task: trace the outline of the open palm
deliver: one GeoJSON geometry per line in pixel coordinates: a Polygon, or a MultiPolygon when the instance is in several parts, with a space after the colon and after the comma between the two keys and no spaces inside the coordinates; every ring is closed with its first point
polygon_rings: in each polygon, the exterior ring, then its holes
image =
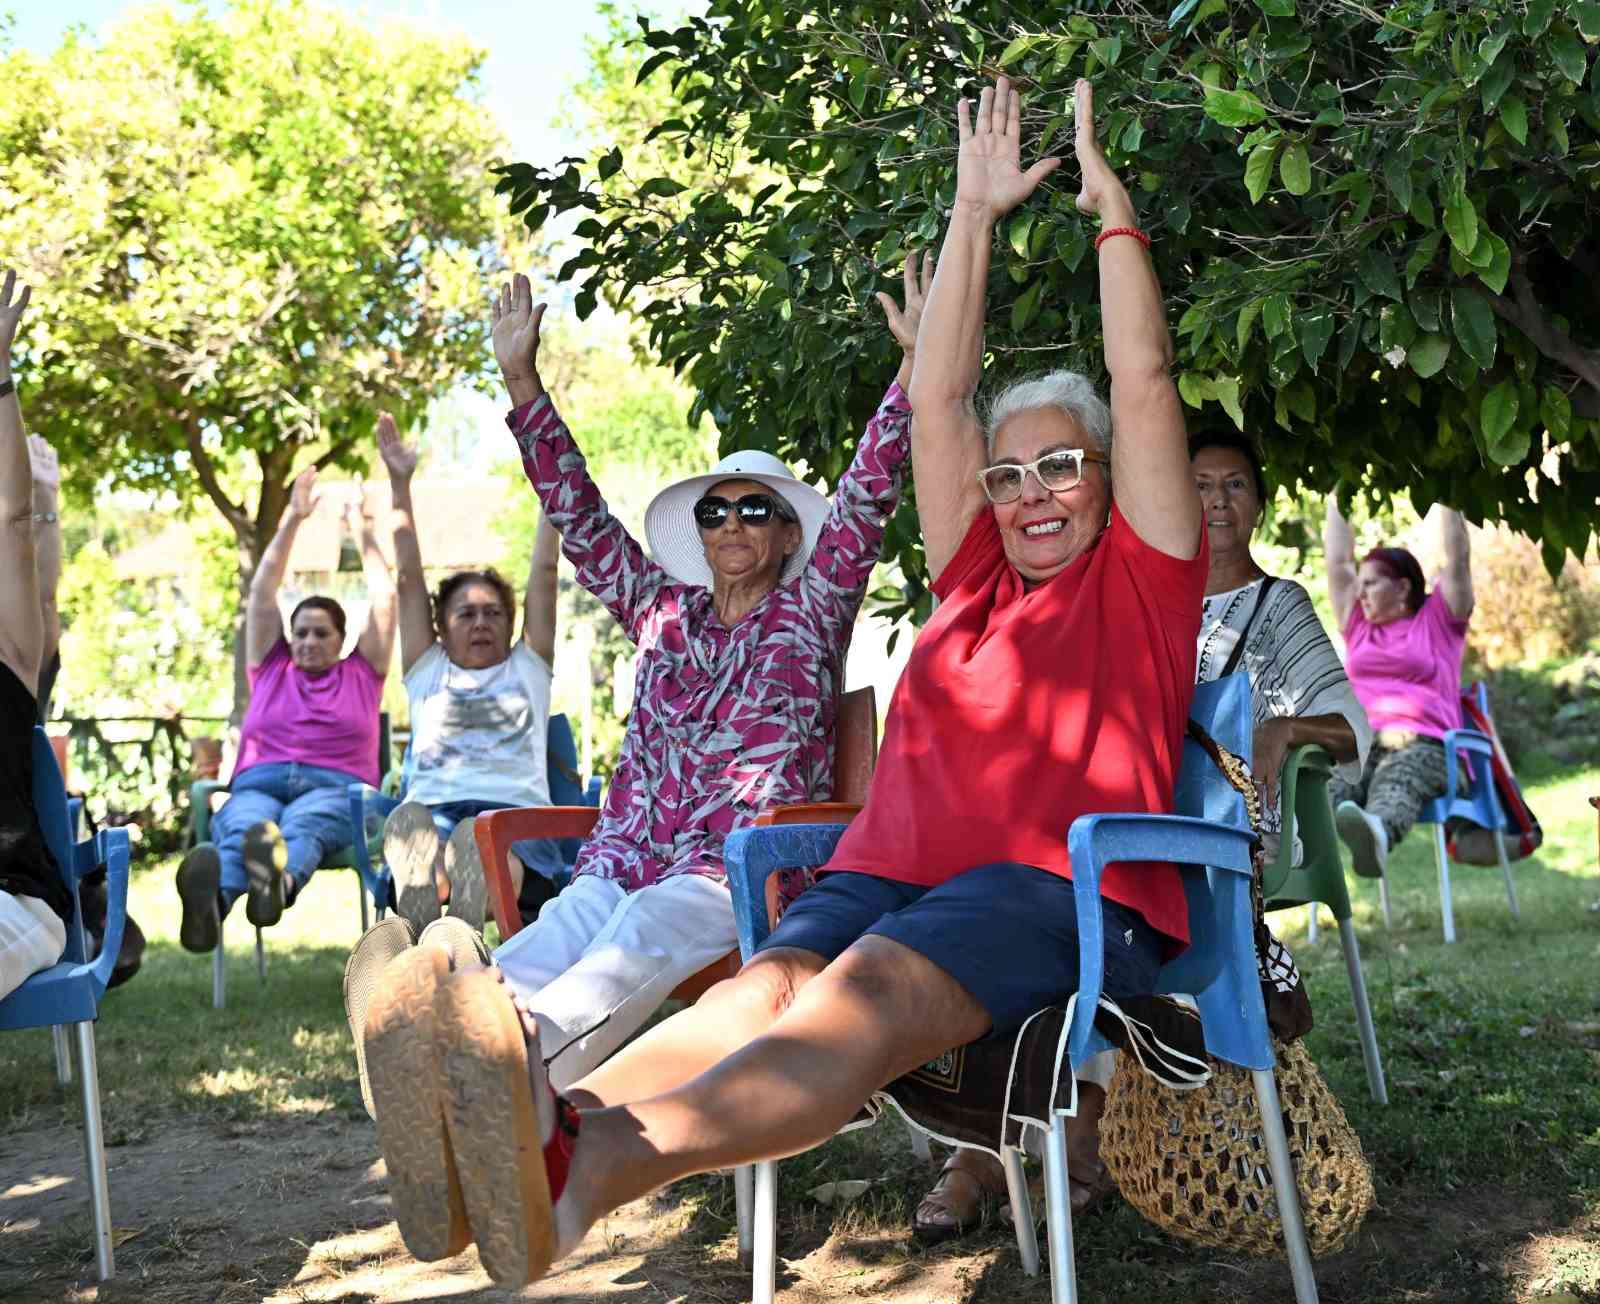
{"type": "Polygon", "coordinates": [[[958,103],[957,203],[980,207],[994,219],[1017,207],[1061,162],[1056,158],[1041,159],[1025,172],[1020,165],[1020,97],[1005,76],[1000,76],[993,88],[985,88],[981,93],[975,116],[965,98],[958,103]]]}
{"type": "Polygon", "coordinates": [[[905,297],[903,309],[887,292],[877,292],[876,297],[883,309],[890,332],[907,355],[914,353],[921,321],[935,270],[934,257],[931,251],[917,252],[913,251],[907,254],[903,275],[905,297]]]}
{"type": "Polygon", "coordinates": [[[303,520],[308,518],[314,511],[321,497],[321,492],[316,483],[318,473],[314,467],[309,467],[296,478],[291,487],[289,509],[297,517],[303,520]]]}
{"type": "Polygon", "coordinates": [[[545,311],[545,304],[533,305],[530,282],[524,274],[517,274],[494,300],[492,335],[497,360],[505,377],[533,377],[537,375],[537,358],[540,340],[540,324],[545,311]]]}
{"type": "Polygon", "coordinates": [[[409,480],[417,467],[418,454],[415,446],[405,444],[400,437],[392,415],[383,411],[379,416],[377,426],[377,437],[380,456],[391,477],[403,480],[409,480]]]}
{"type": "Polygon", "coordinates": [[[31,287],[24,285],[19,295],[15,293],[16,285],[16,272],[8,270],[0,289],[0,362],[8,359],[18,323],[30,299],[31,287]]]}

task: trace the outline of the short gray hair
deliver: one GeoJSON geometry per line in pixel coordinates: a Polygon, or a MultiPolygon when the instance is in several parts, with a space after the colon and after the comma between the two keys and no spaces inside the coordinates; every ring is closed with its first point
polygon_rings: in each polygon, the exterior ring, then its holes
{"type": "Polygon", "coordinates": [[[1082,374],[1067,370],[1058,370],[1014,381],[985,403],[982,420],[987,455],[992,456],[996,434],[1006,421],[1024,412],[1049,408],[1057,410],[1070,418],[1099,451],[1110,456],[1112,433],[1110,410],[1090,380],[1082,374]]]}

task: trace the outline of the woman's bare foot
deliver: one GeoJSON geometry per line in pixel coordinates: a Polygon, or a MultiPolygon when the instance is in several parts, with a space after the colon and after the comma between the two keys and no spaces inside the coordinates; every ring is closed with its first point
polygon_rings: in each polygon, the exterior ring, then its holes
{"type": "Polygon", "coordinates": [[[993,1156],[984,1151],[963,1147],[957,1149],[947,1161],[936,1182],[915,1210],[912,1222],[913,1235],[923,1244],[933,1245],[965,1235],[981,1223],[986,1199],[1002,1199],[1007,1191],[1004,1169],[993,1156]]]}

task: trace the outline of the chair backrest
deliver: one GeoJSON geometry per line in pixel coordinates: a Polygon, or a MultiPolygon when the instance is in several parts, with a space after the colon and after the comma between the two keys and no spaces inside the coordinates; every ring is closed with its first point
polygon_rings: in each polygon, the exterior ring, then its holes
{"type": "Polygon", "coordinates": [[[839,699],[835,725],[835,759],[834,802],[864,804],[875,765],[878,749],[876,698],[874,687],[868,686],[843,693],[839,699]]]}
{"type": "Polygon", "coordinates": [[[74,918],[69,928],[63,959],[77,964],[87,960],[79,900],[77,866],[65,784],[57,764],[52,741],[43,728],[36,725],[32,731],[33,801],[44,839],[73,898],[74,918]]]}
{"type": "MultiPolygon", "coordinates": [[[[1241,671],[1214,681],[1196,685],[1188,716],[1218,744],[1249,764],[1254,727],[1247,674],[1241,671]]],[[[1174,813],[1243,828],[1248,823],[1243,797],[1226,782],[1204,747],[1186,736],[1174,797],[1174,813]]]]}

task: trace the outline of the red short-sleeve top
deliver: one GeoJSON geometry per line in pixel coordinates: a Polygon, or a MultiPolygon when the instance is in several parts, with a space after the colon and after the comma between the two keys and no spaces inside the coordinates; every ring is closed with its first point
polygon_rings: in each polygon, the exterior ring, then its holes
{"type": "MultiPolygon", "coordinates": [[[[1194,677],[1195,651],[1208,558],[1204,537],[1194,560],[1179,560],[1143,542],[1114,505],[1109,525],[1091,550],[1031,592],[1005,556],[992,512],[981,511],[933,588],[941,603],[919,636],[892,698],[880,754],[865,808],[848,827],[827,867],[933,886],[984,863],[1018,862],[1071,878],[1065,833],[1076,817],[1094,812],[1170,812],[1194,677]]],[[[1139,911],[1154,928],[1181,945],[1188,942],[1187,911],[1178,871],[1167,863],[1121,863],[1107,867],[1101,894],[1139,911]]]]}

